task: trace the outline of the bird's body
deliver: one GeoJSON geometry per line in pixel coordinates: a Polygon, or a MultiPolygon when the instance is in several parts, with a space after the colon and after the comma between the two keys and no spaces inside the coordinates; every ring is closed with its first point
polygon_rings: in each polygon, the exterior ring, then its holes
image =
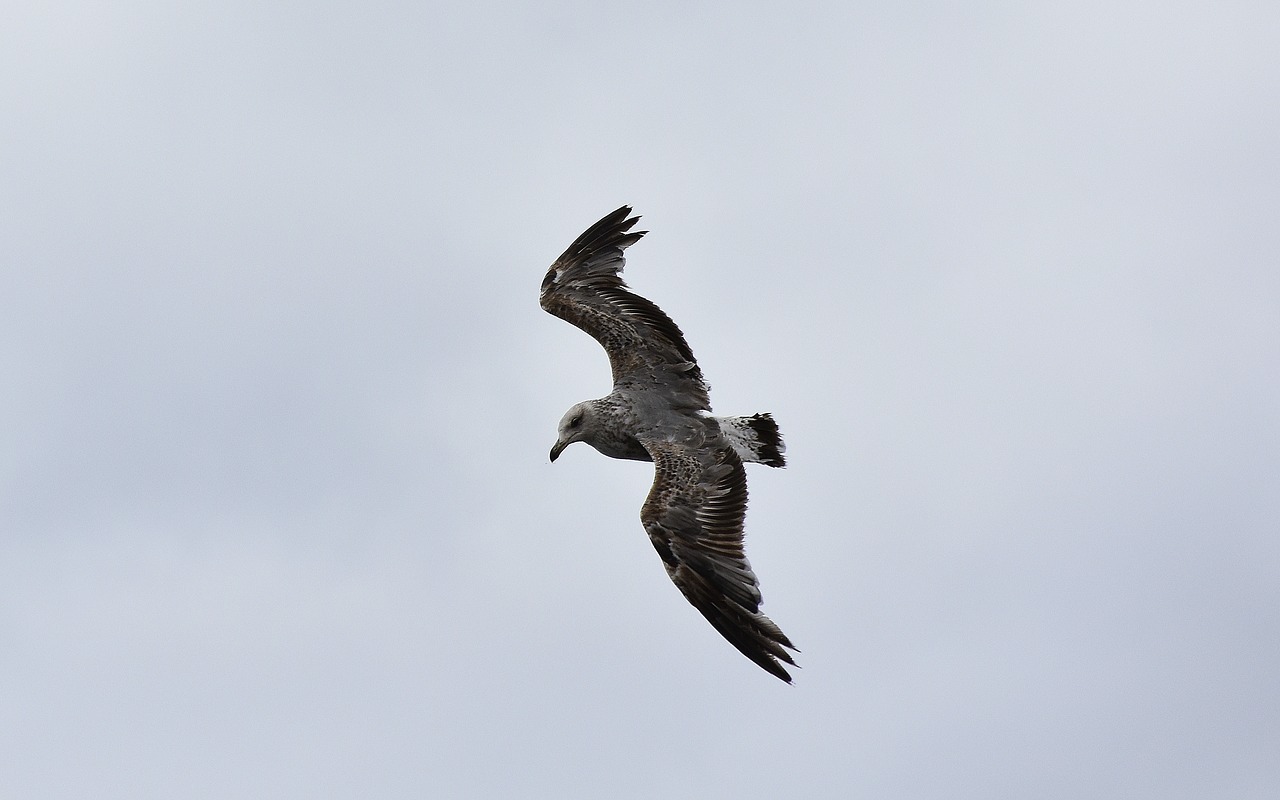
{"type": "Polygon", "coordinates": [[[615,386],[608,396],[575,404],[562,418],[552,461],[572,442],[586,442],[607,457],[655,462],[655,481],[641,511],[641,520],[673,581],[686,597],[730,643],[762,668],[790,683],[790,677],[782,663],[795,664],[786,648],[796,649],[776,625],[759,611],[761,598],[757,580],[741,548],[747,496],[744,461],[784,467],[784,448],[777,426],[767,413],[744,417],[717,417],[711,414],[708,386],[680,329],[655,304],[631,292],[619,276],[624,264],[623,251],[644,234],[629,231],[638,220],[625,205],[586,230],[550,268],[542,284],[541,307],[591,334],[608,352],[615,386]]]}

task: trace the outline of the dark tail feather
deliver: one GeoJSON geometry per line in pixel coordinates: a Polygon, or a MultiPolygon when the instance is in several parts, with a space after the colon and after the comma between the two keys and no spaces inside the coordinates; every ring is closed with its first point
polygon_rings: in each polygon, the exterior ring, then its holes
{"type": "Polygon", "coordinates": [[[785,446],[778,427],[771,415],[767,413],[759,413],[749,417],[725,417],[717,418],[725,434],[743,462],[762,463],[772,467],[785,467],[785,446]]]}

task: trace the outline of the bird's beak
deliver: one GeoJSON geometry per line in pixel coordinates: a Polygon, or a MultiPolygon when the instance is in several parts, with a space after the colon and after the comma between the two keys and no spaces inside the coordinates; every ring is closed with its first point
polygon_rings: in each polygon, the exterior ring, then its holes
{"type": "Polygon", "coordinates": [[[554,462],[565,448],[568,446],[569,442],[557,441],[550,451],[550,461],[554,462]]]}

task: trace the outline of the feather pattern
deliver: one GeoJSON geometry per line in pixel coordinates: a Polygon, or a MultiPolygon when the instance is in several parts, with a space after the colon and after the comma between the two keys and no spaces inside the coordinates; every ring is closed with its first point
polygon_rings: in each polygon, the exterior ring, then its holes
{"type": "Polygon", "coordinates": [[[588,229],[551,265],[542,283],[540,302],[543,309],[588,333],[604,347],[611,363],[615,388],[651,388],[660,385],[696,408],[710,410],[709,391],[693,353],[679,327],[656,304],[632,292],[620,276],[625,264],[624,251],[647,232],[630,232],[640,217],[631,217],[631,207],[623,206],[588,229]]]}
{"type": "Polygon", "coordinates": [[[590,227],[553,263],[542,282],[541,307],[588,333],[604,347],[611,363],[614,387],[608,396],[575,404],[561,419],[558,438],[549,455],[553,462],[569,444],[582,441],[611,458],[654,461],[655,479],[641,511],[641,521],[670,578],[688,600],[724,638],[761,668],[789,683],[794,645],[761,610],[759,583],[742,547],[748,489],[743,460],[779,467],[784,465],[782,438],[770,414],[717,418],[710,413],[709,389],[680,328],[653,303],[631,291],[621,279],[625,250],[644,234],[631,231],[638,220],[625,205],[590,227]]]}
{"type": "Polygon", "coordinates": [[[781,662],[795,665],[786,648],[796,649],[775,623],[758,610],[762,600],[757,578],[743,550],[743,527],[747,502],[747,487],[744,466],[731,448],[696,450],[679,443],[641,439],[655,462],[655,480],[641,512],[641,520],[671,579],[691,604],[737,649],[758,665],[786,682],[792,680],[781,662]]]}

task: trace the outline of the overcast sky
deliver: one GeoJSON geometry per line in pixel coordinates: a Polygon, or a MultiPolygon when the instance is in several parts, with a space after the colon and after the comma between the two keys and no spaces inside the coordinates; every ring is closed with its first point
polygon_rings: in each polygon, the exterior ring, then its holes
{"type": "Polygon", "coordinates": [[[0,796],[16,798],[975,798],[1273,798],[1280,777],[1280,12],[1272,2],[639,4],[243,3],[11,3],[0,37],[0,796]],[[788,470],[751,469],[747,543],[771,615],[802,650],[794,687],[766,675],[724,642],[672,587],[637,518],[653,469],[572,446],[554,466],[546,458],[565,408],[610,390],[606,356],[590,338],[537,307],[544,268],[590,223],[626,202],[652,233],[629,251],[628,281],[679,322],[700,360],[718,413],[773,412],[788,440],[788,470]]]}

